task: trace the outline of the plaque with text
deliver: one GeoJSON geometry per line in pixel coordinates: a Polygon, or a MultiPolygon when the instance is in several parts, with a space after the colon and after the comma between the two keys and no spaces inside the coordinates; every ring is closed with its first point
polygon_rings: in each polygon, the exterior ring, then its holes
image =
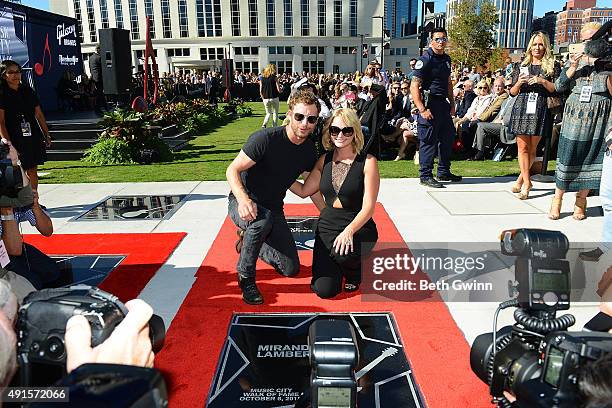
{"type": "Polygon", "coordinates": [[[309,407],[310,361],[307,335],[310,326],[316,319],[335,319],[348,321],[354,327],[360,359],[355,369],[358,386],[358,407],[424,407],[423,399],[416,383],[393,317],[392,313],[298,313],[294,314],[234,314],[230,323],[228,334],[221,353],[208,397],[207,407],[265,407],[274,408],[309,407]]]}

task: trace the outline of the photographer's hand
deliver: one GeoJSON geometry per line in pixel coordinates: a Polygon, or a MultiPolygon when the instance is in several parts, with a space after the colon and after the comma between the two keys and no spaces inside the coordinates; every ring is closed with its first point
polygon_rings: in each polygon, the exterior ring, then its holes
{"type": "Polygon", "coordinates": [[[516,397],[513,396],[513,395],[506,391],[504,391],[504,397],[511,403],[515,402],[516,401],[516,397]]]}
{"type": "Polygon", "coordinates": [[[74,316],[69,319],[66,326],[65,340],[67,357],[67,373],[85,363],[99,363],[131,365],[145,367],[153,367],[154,356],[149,335],[149,321],[153,312],[152,308],[145,302],[139,299],[135,299],[126,303],[129,312],[121,323],[117,326],[108,339],[94,348],[91,347],[91,328],[86,318],[81,315],[74,316]]]}

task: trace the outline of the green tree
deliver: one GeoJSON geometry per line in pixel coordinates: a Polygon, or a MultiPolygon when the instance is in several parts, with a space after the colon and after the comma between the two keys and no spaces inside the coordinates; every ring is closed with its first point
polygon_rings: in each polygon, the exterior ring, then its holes
{"type": "Polygon", "coordinates": [[[491,54],[488,60],[488,69],[493,72],[499,69],[506,67],[505,59],[506,61],[507,54],[504,49],[500,47],[497,47],[491,50],[491,54]]]}
{"type": "Polygon", "coordinates": [[[483,65],[487,63],[492,54],[492,48],[495,44],[493,36],[493,29],[498,23],[498,11],[491,0],[461,0],[454,7],[454,17],[450,23],[449,28],[449,36],[450,40],[449,49],[449,53],[455,63],[459,63],[465,66],[470,65],[483,65]]]}

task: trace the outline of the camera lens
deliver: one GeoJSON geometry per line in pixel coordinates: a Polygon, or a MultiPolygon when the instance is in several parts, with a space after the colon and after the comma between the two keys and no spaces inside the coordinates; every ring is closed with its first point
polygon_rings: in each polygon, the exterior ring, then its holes
{"type": "Polygon", "coordinates": [[[160,316],[153,314],[149,322],[149,333],[152,345],[152,351],[155,353],[159,352],[162,348],[164,344],[166,331],[164,321],[160,316]]]}
{"type": "Polygon", "coordinates": [[[63,341],[59,337],[53,336],[47,340],[46,348],[47,354],[49,358],[59,360],[63,355],[65,350],[63,341]]]}

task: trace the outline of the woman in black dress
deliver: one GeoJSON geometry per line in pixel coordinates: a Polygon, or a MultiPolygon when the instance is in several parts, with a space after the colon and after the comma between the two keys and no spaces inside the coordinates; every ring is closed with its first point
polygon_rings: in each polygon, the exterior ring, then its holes
{"type": "Polygon", "coordinates": [[[376,158],[363,151],[364,139],[359,119],[353,109],[336,109],[327,121],[323,133],[323,145],[329,152],[321,157],[304,183],[297,181],[293,184],[290,190],[301,197],[308,197],[319,191],[324,195],[326,205],[321,211],[315,235],[311,288],[320,298],[331,298],[343,291],[351,292],[357,290],[361,282],[361,258],[371,251],[378,238],[377,228],[372,218],[380,184],[380,178],[376,158]]]}
{"type": "Polygon", "coordinates": [[[265,128],[271,117],[273,127],[277,127],[278,123],[279,101],[279,96],[282,91],[282,89],[278,81],[276,74],[276,68],[274,64],[269,64],[263,71],[260,81],[260,93],[264,106],[266,114],[261,128],[265,128]]]}
{"type": "Polygon", "coordinates": [[[21,68],[19,64],[10,60],[0,62],[0,135],[3,140],[12,144],[18,152],[21,165],[30,179],[32,189],[36,192],[38,184],[37,167],[46,161],[46,147],[50,146],[51,141],[45,118],[40,107],[38,97],[32,88],[21,82],[21,68]]]}
{"type": "Polygon", "coordinates": [[[522,200],[527,199],[532,185],[529,172],[531,166],[535,160],[536,150],[545,128],[546,121],[550,120],[547,102],[549,96],[555,92],[554,82],[560,73],[560,67],[555,61],[552,52],[548,35],[542,32],[535,32],[529,41],[524,61],[520,64],[515,65],[512,75],[513,86],[510,90],[510,96],[517,96],[513,107],[510,122],[510,131],[516,135],[520,173],[516,183],[512,190],[522,200]]]}

